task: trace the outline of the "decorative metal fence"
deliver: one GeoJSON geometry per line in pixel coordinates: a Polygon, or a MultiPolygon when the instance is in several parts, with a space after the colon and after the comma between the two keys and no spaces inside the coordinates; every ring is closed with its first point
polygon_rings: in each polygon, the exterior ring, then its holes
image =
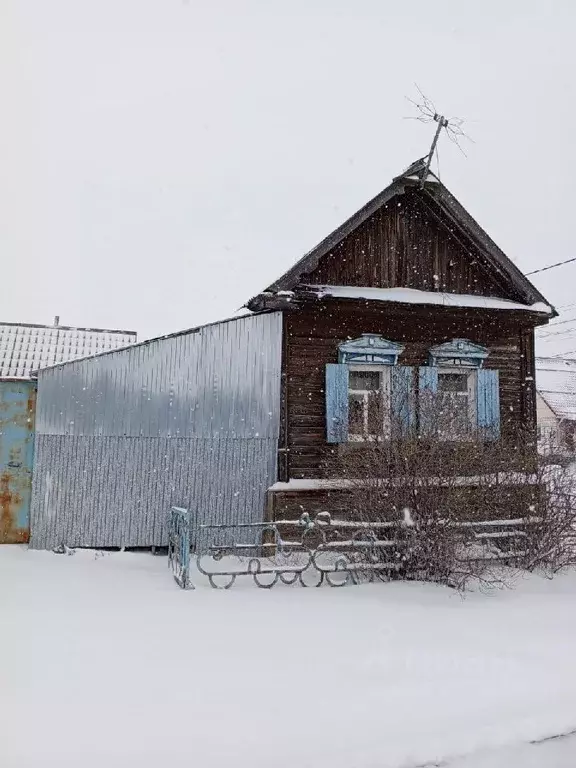
{"type": "MultiPolygon", "coordinates": [[[[249,577],[260,588],[269,589],[278,584],[320,587],[324,584],[335,587],[373,581],[377,578],[405,575],[409,577],[412,531],[404,520],[372,522],[333,519],[328,512],[319,513],[313,520],[307,512],[298,519],[264,523],[196,525],[191,511],[173,506],[169,516],[169,563],[176,583],[183,589],[194,588],[190,572],[193,563],[200,577],[204,577],[214,589],[228,589],[241,577],[249,577]]],[[[463,556],[464,560],[497,560],[509,565],[525,555],[521,547],[528,519],[505,520],[445,523],[457,528],[462,539],[469,547],[463,556]]]]}
{"type": "Polygon", "coordinates": [[[298,520],[283,520],[278,522],[229,525],[199,525],[192,543],[191,538],[194,522],[189,511],[179,508],[172,508],[169,519],[169,564],[178,585],[183,588],[194,588],[190,576],[190,547],[195,548],[194,561],[198,573],[206,577],[212,588],[229,589],[242,576],[250,577],[258,587],[269,589],[278,584],[298,584],[304,587],[327,585],[337,587],[352,583],[364,582],[400,569],[401,561],[396,539],[387,537],[399,526],[396,522],[367,523],[347,521],[333,521],[329,513],[321,513],[313,521],[306,512],[298,520]]]}

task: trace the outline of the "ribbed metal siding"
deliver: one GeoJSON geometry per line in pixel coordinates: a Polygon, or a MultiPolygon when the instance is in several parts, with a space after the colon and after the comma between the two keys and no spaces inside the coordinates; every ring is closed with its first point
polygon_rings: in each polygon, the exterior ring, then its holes
{"type": "Polygon", "coordinates": [[[157,340],[113,353],[72,363],[40,372],[36,427],[38,434],[99,436],[276,437],[278,433],[280,357],[281,353],[281,314],[274,313],[244,317],[202,328],[188,334],[157,340]]]}
{"type": "Polygon", "coordinates": [[[204,328],[192,334],[167,339],[41,372],[39,376],[36,449],[31,520],[31,547],[50,548],[63,543],[72,546],[146,546],[166,544],[165,517],[172,504],[194,509],[198,522],[256,522],[262,520],[266,489],[275,481],[278,437],[282,323],[279,313],[244,318],[204,328]]]}
{"type": "Polygon", "coordinates": [[[266,489],[275,481],[277,440],[271,439],[237,439],[74,437],[38,436],[33,503],[31,546],[35,548],[52,548],[59,545],[94,547],[166,545],[166,515],[171,506],[183,506],[192,510],[198,523],[219,523],[258,522],[262,520],[266,489]]]}

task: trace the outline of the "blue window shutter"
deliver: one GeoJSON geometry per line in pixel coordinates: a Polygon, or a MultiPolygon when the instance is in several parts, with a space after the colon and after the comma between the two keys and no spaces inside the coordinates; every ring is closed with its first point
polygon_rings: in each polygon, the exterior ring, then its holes
{"type": "Polygon", "coordinates": [[[413,389],[414,368],[406,366],[395,366],[391,368],[391,408],[393,433],[398,428],[401,435],[408,435],[415,422],[414,395],[413,389]]]}
{"type": "Polygon", "coordinates": [[[437,409],[436,397],[438,390],[438,369],[433,366],[419,367],[419,408],[420,434],[423,436],[430,436],[434,434],[436,421],[436,407],[437,409]]]}
{"type": "Polygon", "coordinates": [[[497,440],[500,436],[500,412],[499,389],[499,373],[497,370],[479,369],[477,373],[477,410],[478,428],[486,440],[497,440]]]}
{"type": "Polygon", "coordinates": [[[438,389],[438,369],[433,366],[425,366],[419,368],[419,388],[420,392],[428,392],[432,394],[436,394],[438,389]]]}
{"type": "Polygon", "coordinates": [[[326,364],[326,385],[325,390],[326,400],[327,443],[342,443],[348,441],[348,382],[349,378],[348,367],[343,364],[326,364]]]}

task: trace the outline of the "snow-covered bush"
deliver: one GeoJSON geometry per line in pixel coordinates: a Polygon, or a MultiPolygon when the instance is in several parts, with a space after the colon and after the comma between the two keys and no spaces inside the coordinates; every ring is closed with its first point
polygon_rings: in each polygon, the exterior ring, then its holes
{"type": "Polygon", "coordinates": [[[338,463],[340,475],[347,481],[346,508],[350,519],[366,522],[396,521],[393,547],[382,551],[382,557],[394,558],[399,567],[390,574],[403,578],[441,582],[464,590],[472,580],[486,585],[501,584],[506,581],[504,566],[528,570],[543,569],[550,573],[575,563],[576,490],[571,470],[548,466],[538,458],[532,435],[518,435],[512,440],[484,441],[481,435],[469,435],[467,440],[443,440],[417,427],[408,431],[400,425],[392,428],[389,435],[339,445],[338,463]]]}

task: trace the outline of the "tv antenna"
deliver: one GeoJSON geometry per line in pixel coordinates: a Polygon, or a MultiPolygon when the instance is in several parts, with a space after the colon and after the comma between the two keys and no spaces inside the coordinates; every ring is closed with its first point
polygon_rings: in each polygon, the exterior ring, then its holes
{"type": "Polygon", "coordinates": [[[416,85],[419,96],[419,101],[406,97],[410,103],[414,105],[420,114],[416,116],[407,117],[404,119],[412,119],[417,120],[423,123],[430,123],[435,122],[437,126],[429,152],[426,158],[426,165],[420,181],[420,187],[423,188],[435,151],[438,158],[438,151],[437,146],[441,131],[444,129],[449,138],[458,148],[465,157],[466,155],[460,143],[461,139],[473,140],[464,132],[462,127],[465,121],[457,117],[447,117],[439,113],[433,102],[424,95],[420,88],[416,85]]]}

